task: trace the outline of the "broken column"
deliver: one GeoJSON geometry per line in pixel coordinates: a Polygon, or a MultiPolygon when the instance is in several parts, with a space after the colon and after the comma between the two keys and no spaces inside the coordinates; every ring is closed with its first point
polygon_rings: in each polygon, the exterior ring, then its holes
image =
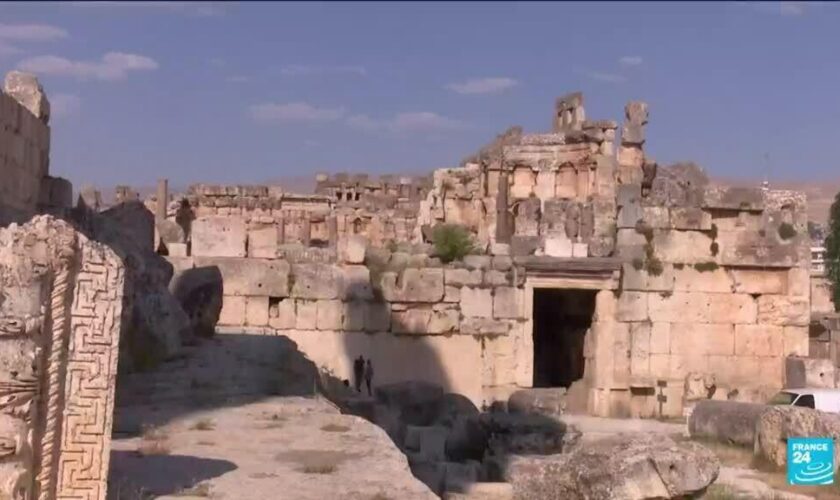
{"type": "Polygon", "coordinates": [[[40,216],[23,225],[0,230],[0,279],[5,297],[15,297],[0,303],[0,383],[0,408],[3,421],[0,433],[3,466],[0,470],[0,498],[45,499],[74,498],[89,500],[106,500],[113,406],[125,279],[124,268],[118,256],[106,245],[92,241],[66,223],[47,216],[40,216]]]}
{"type": "Polygon", "coordinates": [[[160,221],[166,219],[167,214],[168,196],[168,179],[159,179],[157,183],[157,192],[155,210],[155,217],[157,221],[160,221]]]}
{"type": "Polygon", "coordinates": [[[641,184],[643,177],[643,168],[645,161],[643,146],[645,142],[645,132],[644,127],[648,121],[648,107],[646,103],[641,101],[631,101],[625,107],[625,121],[622,128],[621,143],[618,154],[619,172],[619,184],[641,184]]]}
{"type": "Polygon", "coordinates": [[[496,243],[510,243],[512,230],[511,232],[508,203],[508,192],[509,188],[508,183],[508,174],[504,167],[500,173],[498,183],[498,191],[496,199],[496,243]]]}
{"type": "Polygon", "coordinates": [[[585,111],[583,105],[583,94],[580,92],[574,92],[558,98],[555,104],[555,112],[553,124],[553,132],[559,132],[582,129],[582,125],[585,120],[585,111]]]}

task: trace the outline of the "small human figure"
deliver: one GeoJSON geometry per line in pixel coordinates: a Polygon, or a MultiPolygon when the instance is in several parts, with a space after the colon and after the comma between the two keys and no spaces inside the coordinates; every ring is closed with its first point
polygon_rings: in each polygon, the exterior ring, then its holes
{"type": "Polygon", "coordinates": [[[354,360],[354,380],[355,388],[357,392],[361,392],[361,386],[364,373],[365,364],[364,359],[361,355],[354,360]]]}
{"type": "Polygon", "coordinates": [[[349,380],[345,379],[344,378],[342,382],[344,386],[348,388],[350,387],[349,382],[349,380]]]}
{"type": "Polygon", "coordinates": [[[374,372],[371,360],[369,358],[365,367],[364,376],[366,384],[368,395],[371,396],[372,392],[371,385],[374,372]]]}

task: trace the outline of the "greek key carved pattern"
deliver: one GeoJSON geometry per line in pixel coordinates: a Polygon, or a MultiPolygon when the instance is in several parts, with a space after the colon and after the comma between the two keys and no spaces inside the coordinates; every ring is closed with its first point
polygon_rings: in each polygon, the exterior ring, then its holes
{"type": "Polygon", "coordinates": [[[63,418],[55,495],[55,499],[105,500],[106,493],[118,352],[118,345],[121,321],[124,279],[122,266],[110,252],[103,252],[95,243],[87,243],[82,246],[80,270],[76,278],[71,313],[69,347],[67,352],[63,418]]]}

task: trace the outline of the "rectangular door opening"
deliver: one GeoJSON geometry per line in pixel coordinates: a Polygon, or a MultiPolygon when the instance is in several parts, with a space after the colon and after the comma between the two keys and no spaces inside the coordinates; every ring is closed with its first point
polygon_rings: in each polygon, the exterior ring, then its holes
{"type": "Polygon", "coordinates": [[[574,382],[582,378],[584,373],[584,338],[591,325],[595,307],[596,290],[564,289],[548,289],[534,288],[533,311],[533,340],[534,356],[533,387],[568,387],[574,382]]]}

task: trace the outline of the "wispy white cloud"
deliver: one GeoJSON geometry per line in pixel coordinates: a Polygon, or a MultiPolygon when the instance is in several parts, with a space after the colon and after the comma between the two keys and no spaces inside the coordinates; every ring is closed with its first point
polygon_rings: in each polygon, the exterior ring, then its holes
{"type": "Polygon", "coordinates": [[[125,8],[146,9],[177,13],[202,17],[216,17],[226,14],[226,5],[222,2],[194,2],[172,1],[162,1],[158,2],[152,1],[88,1],[84,2],[70,2],[71,5],[82,7],[115,8],[125,8]]]}
{"type": "Polygon", "coordinates": [[[461,82],[451,83],[445,87],[457,93],[466,95],[475,94],[489,94],[498,93],[511,88],[518,84],[517,80],[507,77],[489,77],[485,78],[477,78],[471,79],[461,82]]]}
{"type": "Polygon", "coordinates": [[[115,52],[108,52],[98,61],[72,60],[57,56],[50,55],[38,56],[25,59],[18,64],[19,69],[42,75],[48,75],[72,77],[81,80],[90,80],[115,81],[125,79],[131,72],[156,70],[159,66],[155,60],[143,55],[115,52]]]}
{"type": "Polygon", "coordinates": [[[226,78],[226,81],[230,83],[247,83],[251,81],[251,78],[247,76],[241,75],[233,75],[226,78]]]}
{"type": "Polygon", "coordinates": [[[465,127],[465,123],[431,112],[408,112],[395,114],[392,118],[376,119],[364,114],[350,115],[345,122],[353,128],[368,131],[379,131],[425,133],[460,129],[465,127]]]}
{"type": "Polygon", "coordinates": [[[619,59],[619,64],[622,66],[629,67],[638,66],[643,63],[643,58],[640,56],[624,56],[619,59]]]}
{"type": "Polygon", "coordinates": [[[224,59],[217,57],[213,57],[215,58],[210,58],[207,60],[207,64],[211,66],[218,67],[223,67],[226,65],[226,61],[224,59]]]}
{"type": "Polygon", "coordinates": [[[280,74],[284,76],[311,76],[334,75],[344,74],[362,76],[366,76],[367,72],[365,68],[361,66],[329,66],[307,65],[288,65],[280,68],[280,74]]]}
{"type": "Polygon", "coordinates": [[[601,82],[610,83],[621,83],[625,82],[627,78],[620,74],[596,71],[588,70],[579,70],[578,73],[590,79],[601,82]]]}
{"type": "Polygon", "coordinates": [[[24,42],[34,42],[51,41],[68,37],[68,32],[62,28],[55,26],[44,24],[6,24],[0,23],[0,39],[24,42]]]}
{"type": "Polygon", "coordinates": [[[54,118],[63,118],[77,113],[81,107],[81,100],[77,95],[69,94],[62,94],[60,93],[50,96],[50,100],[51,116],[54,118]]]}
{"type": "Polygon", "coordinates": [[[291,102],[282,104],[274,103],[264,103],[252,106],[249,109],[251,117],[259,121],[268,122],[291,123],[323,123],[334,122],[346,116],[344,108],[330,108],[314,106],[305,102],[291,102]]]}

